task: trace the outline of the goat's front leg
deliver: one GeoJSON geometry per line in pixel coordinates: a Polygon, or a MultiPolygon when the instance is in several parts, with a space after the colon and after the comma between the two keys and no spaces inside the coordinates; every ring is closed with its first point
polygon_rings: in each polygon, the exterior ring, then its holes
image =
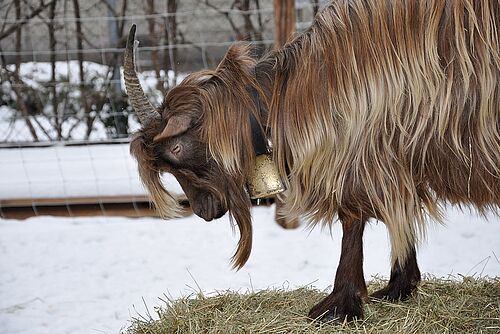
{"type": "Polygon", "coordinates": [[[367,290],[363,274],[363,252],[362,239],[365,223],[365,219],[358,219],[339,215],[343,229],[342,245],[341,256],[335,279],[333,292],[310,310],[309,315],[310,319],[318,319],[322,321],[328,321],[336,319],[339,321],[350,321],[356,318],[362,318],[363,314],[363,302],[367,300],[367,290]]]}

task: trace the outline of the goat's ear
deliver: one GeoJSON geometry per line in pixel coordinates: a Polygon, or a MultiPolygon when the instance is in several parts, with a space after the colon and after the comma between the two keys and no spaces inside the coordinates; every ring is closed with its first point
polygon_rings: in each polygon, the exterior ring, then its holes
{"type": "Polygon", "coordinates": [[[186,131],[191,127],[191,117],[187,115],[174,115],[170,117],[163,131],[154,137],[153,141],[156,142],[175,136],[181,134],[186,131]]]}
{"type": "Polygon", "coordinates": [[[229,72],[235,73],[255,64],[255,59],[252,58],[251,53],[251,45],[247,43],[235,43],[229,48],[221,62],[219,64],[215,72],[219,74],[225,70],[229,70],[229,72]]]}

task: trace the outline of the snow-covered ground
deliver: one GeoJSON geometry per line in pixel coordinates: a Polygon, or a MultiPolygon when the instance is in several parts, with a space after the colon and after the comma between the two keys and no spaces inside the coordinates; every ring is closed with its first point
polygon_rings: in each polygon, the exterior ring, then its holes
{"type": "MultiPolygon", "coordinates": [[[[93,129],[88,139],[85,138],[86,126],[82,109],[79,105],[80,87],[80,69],[77,61],[59,61],[55,63],[56,81],[56,89],[60,92],[67,89],[67,95],[62,94],[59,98],[61,106],[69,115],[62,121],[62,137],[70,141],[86,140],[95,141],[109,139],[105,126],[99,117],[93,122],[93,129]],[[67,110],[73,107],[74,115],[67,110]]],[[[48,99],[47,84],[51,82],[51,64],[47,62],[27,62],[20,65],[19,74],[25,84],[34,89],[40,103],[44,105],[44,115],[31,116],[31,120],[38,137],[41,141],[51,141],[47,136],[45,131],[53,138],[57,138],[54,126],[53,111],[48,99]]],[[[32,136],[23,118],[18,111],[4,104],[0,109],[0,142],[28,142],[32,140],[32,136]]],[[[108,66],[92,62],[85,61],[83,65],[85,76],[85,85],[91,87],[91,89],[104,95],[106,91],[111,72],[108,66]]],[[[153,71],[139,71],[138,76],[141,84],[154,104],[162,100],[163,92],[158,90],[158,79],[153,71]]],[[[180,83],[185,77],[186,73],[180,73],[176,76],[172,71],[166,72],[162,70],[159,76],[171,85],[175,82],[180,83]]],[[[9,81],[5,80],[0,83],[0,93],[16,102],[17,97],[11,87],[9,81]]],[[[133,132],[140,126],[134,117],[128,117],[129,134],[133,132]]],[[[107,103],[99,113],[100,117],[105,117],[107,113],[111,112],[110,107],[107,103]]],[[[123,71],[121,67],[121,90],[125,92],[123,71]]],[[[15,65],[7,65],[7,70],[14,71],[15,65]]]]}
{"type": "MultiPolygon", "coordinates": [[[[209,224],[194,216],[175,220],[108,218],[68,218],[38,217],[22,221],[0,220],[0,333],[118,333],[136,313],[146,314],[144,302],[153,314],[153,306],[161,305],[160,297],[177,297],[201,290],[205,292],[230,289],[242,291],[272,287],[290,288],[311,284],[320,289],[326,289],[332,282],[340,252],[341,229],[336,225],[331,233],[317,229],[310,232],[303,229],[287,231],[273,223],[273,207],[259,207],[254,209],[254,242],[253,253],[247,265],[237,273],[229,268],[229,261],[238,237],[233,235],[227,216],[209,224]]],[[[448,229],[438,225],[430,228],[428,241],[419,252],[420,267],[423,272],[439,276],[479,275],[500,276],[500,218],[490,217],[489,223],[473,215],[448,210],[448,229]]],[[[367,280],[374,275],[388,276],[388,243],[384,226],[380,224],[372,224],[365,233],[365,276],[367,280]]]]}
{"type": "MultiPolygon", "coordinates": [[[[320,289],[326,289],[333,280],[340,253],[341,228],[337,224],[331,232],[317,228],[311,232],[302,228],[290,231],[281,229],[273,220],[274,207],[258,207],[253,209],[254,225],[254,242],[253,253],[247,265],[237,273],[230,269],[229,261],[237,241],[227,216],[209,224],[194,216],[175,220],[111,218],[71,218],[37,217],[22,221],[0,220],[0,333],[118,333],[136,313],[146,314],[145,303],[153,314],[153,307],[162,303],[158,298],[166,295],[174,298],[201,290],[207,292],[230,289],[242,291],[272,287],[291,288],[310,284],[320,289]]],[[[137,177],[135,162],[130,158],[127,145],[99,145],[93,146],[36,148],[36,149],[0,149],[0,199],[75,196],[137,195],[144,192],[137,177]]],[[[419,259],[422,272],[438,276],[459,275],[500,276],[500,217],[489,216],[488,221],[473,214],[448,209],[447,227],[430,225],[429,240],[420,248],[419,259]]],[[[365,232],[365,277],[369,280],[374,274],[387,277],[390,269],[388,243],[384,225],[373,223],[365,232]]],[[[166,177],[167,188],[179,192],[178,184],[166,177]]]]}
{"type": "MultiPolygon", "coordinates": [[[[130,155],[128,144],[114,144],[112,145],[56,146],[50,147],[14,149],[0,149],[0,199],[27,198],[51,198],[89,196],[141,195],[145,193],[138,176],[136,163],[130,155]]],[[[175,194],[181,194],[182,190],[174,178],[166,173],[164,181],[168,185],[167,188],[175,194]]]]}

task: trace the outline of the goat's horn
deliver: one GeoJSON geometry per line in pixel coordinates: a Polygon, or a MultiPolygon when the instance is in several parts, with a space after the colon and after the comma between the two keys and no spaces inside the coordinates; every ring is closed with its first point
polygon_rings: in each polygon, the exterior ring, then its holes
{"type": "Polygon", "coordinates": [[[160,116],[146,96],[140,84],[135,68],[134,52],[139,42],[135,40],[136,25],[134,23],[129,31],[124,58],[124,76],[126,89],[130,102],[140,121],[143,125],[152,120],[160,119],[160,116]]]}

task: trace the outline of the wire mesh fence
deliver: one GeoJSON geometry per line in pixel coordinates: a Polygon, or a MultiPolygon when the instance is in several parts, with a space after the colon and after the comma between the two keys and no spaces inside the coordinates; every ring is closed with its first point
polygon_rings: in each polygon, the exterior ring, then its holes
{"type": "MultiPolygon", "coordinates": [[[[152,215],[147,198],[138,178],[135,164],[128,151],[129,136],[140,126],[128,103],[122,79],[121,64],[128,29],[134,22],[138,27],[138,73],[142,84],[152,102],[159,104],[165,91],[182,80],[188,72],[215,67],[231,44],[240,40],[251,41],[258,55],[272,48],[274,43],[273,0],[90,0],[15,0],[0,2],[0,181],[0,216],[18,218],[44,214],[83,215],[97,209],[102,215],[110,215],[120,208],[132,216],[152,215]]],[[[297,30],[303,30],[310,24],[316,11],[325,1],[301,0],[296,2],[297,30]]],[[[183,200],[182,190],[172,177],[166,176],[167,186],[183,200]]]]}
{"type": "MultiPolygon", "coordinates": [[[[16,0],[0,3],[0,59],[1,63],[0,110],[0,146],[55,142],[87,142],[106,141],[127,138],[139,126],[125,96],[120,70],[126,35],[131,24],[137,23],[139,40],[138,65],[141,80],[152,101],[160,102],[165,90],[176,84],[189,72],[216,65],[230,44],[239,40],[252,41],[258,55],[273,47],[273,0],[185,0],[148,0],[143,2],[132,0],[96,0],[92,1],[70,0],[16,0]]],[[[298,27],[303,27],[310,22],[319,4],[313,0],[297,1],[298,27]]]]}

